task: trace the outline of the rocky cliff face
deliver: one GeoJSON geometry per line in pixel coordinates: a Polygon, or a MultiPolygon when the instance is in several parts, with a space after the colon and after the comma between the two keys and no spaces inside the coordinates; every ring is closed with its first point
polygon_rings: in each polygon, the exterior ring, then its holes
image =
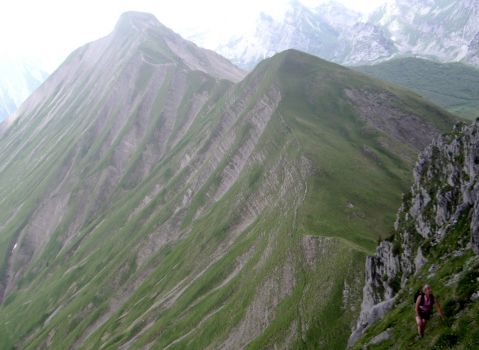
{"type": "Polygon", "coordinates": [[[278,52],[292,48],[307,52],[328,60],[344,64],[357,64],[373,62],[391,57],[397,50],[385,31],[374,23],[363,21],[360,14],[348,9],[342,5],[334,2],[323,4],[316,8],[310,8],[305,6],[298,1],[290,1],[283,18],[276,18],[261,12],[256,21],[256,28],[249,33],[245,33],[230,39],[227,43],[219,45],[215,50],[242,67],[252,68],[260,60],[273,55],[278,52]]]}
{"type": "MultiPolygon", "coordinates": [[[[394,303],[398,293],[414,275],[419,273],[423,267],[432,257],[431,250],[441,248],[443,253],[433,259],[445,261],[450,255],[461,256],[467,249],[479,253],[479,120],[471,125],[457,124],[452,132],[437,139],[421,153],[414,170],[414,183],[409,193],[404,196],[402,205],[398,213],[395,228],[396,232],[393,237],[380,243],[374,256],[366,258],[366,283],[364,288],[361,314],[349,342],[351,346],[369,326],[384,316],[394,303]],[[466,232],[471,232],[469,236],[456,238],[454,248],[442,249],[443,242],[454,230],[459,221],[467,223],[466,232]],[[467,243],[461,245],[462,240],[467,243]]],[[[435,263],[428,272],[432,272],[438,268],[435,263]]]]}
{"type": "Polygon", "coordinates": [[[473,57],[478,54],[473,48],[474,37],[479,33],[479,23],[478,19],[479,5],[477,1],[471,0],[451,1],[437,1],[391,0],[383,8],[373,15],[373,22],[386,30],[401,54],[409,54],[433,58],[443,61],[465,61],[473,64],[473,57]]]}

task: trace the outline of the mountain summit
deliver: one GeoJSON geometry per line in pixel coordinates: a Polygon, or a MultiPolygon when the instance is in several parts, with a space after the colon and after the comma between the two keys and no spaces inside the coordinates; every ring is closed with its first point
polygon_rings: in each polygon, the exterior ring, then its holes
{"type": "Polygon", "coordinates": [[[120,38],[129,37],[138,42],[138,38],[143,38],[142,46],[144,57],[147,57],[150,47],[148,46],[152,41],[158,49],[161,42],[164,58],[168,57],[173,60],[180,59],[191,69],[205,72],[217,78],[227,79],[236,82],[242,79],[245,74],[241,69],[235,67],[228,61],[221,56],[212,51],[199,48],[193,43],[183,40],[180,36],[161,24],[152,14],[139,12],[126,12],[120,18],[112,35],[122,37],[120,38]]]}
{"type": "Polygon", "coordinates": [[[0,139],[0,348],[170,348],[344,348],[360,304],[364,255],[372,250],[377,239],[390,229],[402,190],[408,187],[408,169],[419,149],[453,122],[452,116],[407,91],[390,86],[340,66],[291,49],[264,61],[239,82],[243,72],[224,59],[180,38],[146,14],[129,13],[123,16],[111,35],[77,49],[20,110],[17,117],[0,139]]]}

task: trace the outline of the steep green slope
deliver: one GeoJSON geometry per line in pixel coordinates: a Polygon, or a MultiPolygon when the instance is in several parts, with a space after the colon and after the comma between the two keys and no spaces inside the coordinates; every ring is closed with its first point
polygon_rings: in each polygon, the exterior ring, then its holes
{"type": "Polygon", "coordinates": [[[376,78],[394,83],[410,89],[416,92],[432,102],[462,117],[473,120],[479,116],[479,70],[473,67],[458,63],[441,63],[415,58],[400,58],[370,66],[355,67],[355,69],[376,78]]]}
{"type": "Polygon", "coordinates": [[[364,335],[356,345],[354,349],[479,349],[479,254],[479,188],[477,182],[479,171],[479,122],[472,125],[457,125],[453,132],[445,135],[437,140],[420,155],[415,171],[415,181],[410,191],[404,197],[402,206],[398,214],[396,234],[380,244],[374,257],[370,258],[373,273],[368,281],[366,299],[371,295],[380,296],[376,303],[389,299],[393,302],[391,310],[376,323],[371,323],[364,335]],[[432,286],[434,295],[440,303],[446,317],[442,322],[436,311],[427,326],[424,338],[419,338],[414,318],[414,294],[425,282],[432,286]],[[390,297],[386,296],[389,289],[395,290],[390,297]]]}
{"type": "Polygon", "coordinates": [[[402,349],[475,349],[479,347],[479,302],[472,295],[479,290],[479,258],[470,249],[466,249],[470,234],[470,230],[466,214],[455,227],[448,232],[445,240],[440,245],[432,247],[428,253],[428,262],[423,266],[421,271],[409,280],[405,287],[398,295],[393,308],[385,317],[369,328],[365,335],[353,349],[362,349],[362,345],[369,344],[367,349],[389,349],[393,348],[402,349]],[[414,318],[415,313],[413,300],[415,292],[425,283],[430,284],[446,316],[446,320],[442,321],[436,310],[427,325],[424,338],[419,338],[416,324],[414,318]],[[386,339],[373,341],[380,333],[387,334],[386,339]]]}
{"type": "Polygon", "coordinates": [[[451,124],[451,116],[404,90],[397,90],[339,66],[296,51],[288,51],[265,61],[237,85],[217,77],[223,72],[202,64],[210,54],[179,40],[152,18],[141,14],[127,14],[111,36],[77,50],[24,107],[16,121],[0,139],[0,230],[2,301],[0,309],[0,343],[4,348],[49,349],[82,348],[90,349],[149,348],[344,348],[353,321],[358,312],[365,252],[371,250],[378,236],[389,228],[414,155],[433,136],[451,124]]]}
{"type": "Polygon", "coordinates": [[[408,92],[388,89],[376,81],[369,80],[338,65],[318,60],[311,56],[292,51],[278,56],[282,60],[279,76],[283,99],[278,109],[301,146],[305,155],[312,161],[316,170],[310,193],[301,212],[301,220],[307,230],[326,235],[340,236],[366,247],[381,234],[381,230],[389,226],[393,219],[385,213],[393,213],[398,194],[403,191],[411,155],[424,146],[424,141],[430,137],[426,134],[432,129],[444,129],[452,121],[449,116],[414,98],[408,92]],[[427,123],[426,131],[420,135],[415,135],[425,126],[421,123],[427,123]],[[401,124],[405,118],[408,124],[401,124]]]}

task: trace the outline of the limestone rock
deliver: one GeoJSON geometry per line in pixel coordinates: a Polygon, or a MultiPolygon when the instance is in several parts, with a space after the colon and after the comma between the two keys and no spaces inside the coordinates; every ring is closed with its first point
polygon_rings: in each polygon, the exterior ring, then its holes
{"type": "MultiPolygon", "coordinates": [[[[470,248],[479,255],[479,120],[471,125],[457,124],[452,132],[436,139],[419,156],[414,172],[414,183],[409,194],[405,195],[395,223],[396,232],[391,241],[383,241],[377,246],[375,255],[367,258],[365,283],[360,315],[349,341],[350,347],[369,326],[381,317],[392,306],[396,294],[409,278],[423,267],[427,259],[422,248],[426,241],[439,245],[447,233],[448,229],[454,227],[462,215],[469,213],[468,217],[471,233],[470,248]]],[[[435,264],[428,271],[432,274],[435,270],[435,264]]],[[[461,250],[450,254],[464,254],[461,250]]]]}

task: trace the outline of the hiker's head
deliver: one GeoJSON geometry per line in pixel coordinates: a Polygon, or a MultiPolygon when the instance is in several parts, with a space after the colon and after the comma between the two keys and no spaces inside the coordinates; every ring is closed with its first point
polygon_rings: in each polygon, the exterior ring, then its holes
{"type": "Polygon", "coordinates": [[[429,286],[431,285],[425,284],[422,290],[424,294],[429,294],[427,295],[431,294],[432,290],[433,289],[429,286]]]}

